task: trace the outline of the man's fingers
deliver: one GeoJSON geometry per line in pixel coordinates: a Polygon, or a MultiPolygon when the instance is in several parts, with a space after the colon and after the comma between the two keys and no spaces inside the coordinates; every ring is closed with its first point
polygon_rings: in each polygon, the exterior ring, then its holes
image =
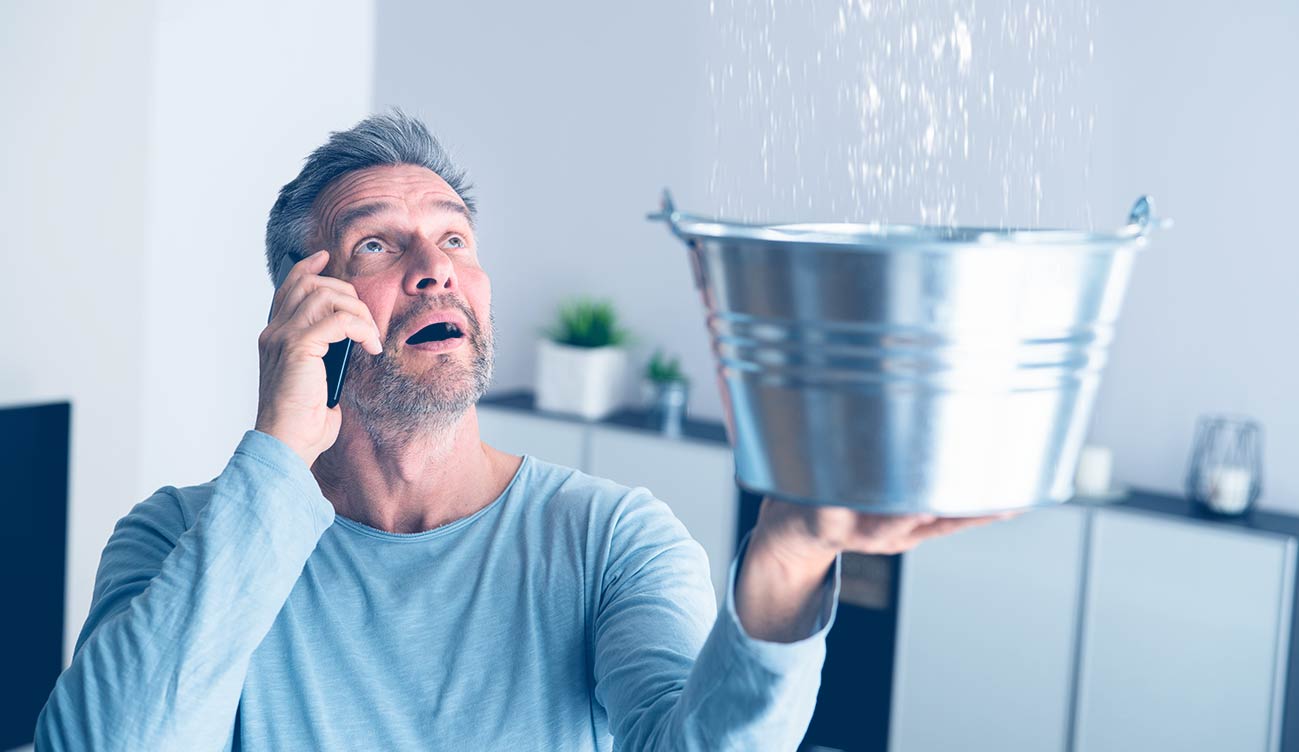
{"type": "Polygon", "coordinates": [[[277,293],[279,300],[273,304],[272,318],[284,314],[286,319],[291,318],[304,299],[320,288],[336,291],[346,296],[359,300],[359,296],[355,288],[350,282],[332,277],[317,275],[313,275],[302,279],[292,284],[286,282],[277,293]]]}
{"type": "Polygon", "coordinates": [[[273,316],[283,309],[286,298],[291,296],[297,285],[298,280],[305,275],[310,274],[318,275],[327,265],[330,257],[327,251],[322,250],[297,261],[273,296],[272,303],[273,316]]]}
{"type": "Polygon", "coordinates": [[[1000,515],[990,515],[977,517],[959,518],[938,518],[927,524],[919,526],[912,531],[912,536],[918,541],[949,534],[971,527],[983,525],[1004,518],[1000,515]]]}
{"type": "Polygon", "coordinates": [[[351,283],[331,277],[317,275],[303,280],[297,285],[287,291],[277,311],[282,310],[288,313],[290,317],[305,298],[318,289],[326,289],[335,291],[352,298],[359,300],[359,296],[351,283]]]}
{"type": "Polygon", "coordinates": [[[759,526],[766,530],[773,530],[776,537],[793,540],[796,549],[808,547],[802,541],[811,540],[818,551],[830,549],[871,554],[894,554],[909,550],[924,540],[953,533],[963,529],[1018,516],[1019,511],[965,518],[941,518],[933,514],[884,515],[867,513],[845,507],[823,507],[799,505],[766,498],[759,515],[759,526]]]}
{"type": "Polygon", "coordinates": [[[925,540],[951,534],[961,530],[1008,518],[1018,513],[960,518],[940,518],[933,515],[902,515],[889,518],[872,515],[863,515],[854,539],[844,549],[852,551],[871,554],[895,554],[910,550],[925,540]]]}
{"type": "Polygon", "coordinates": [[[382,350],[382,338],[367,306],[359,299],[337,291],[322,287],[313,291],[294,312],[292,320],[298,322],[297,326],[309,328],[315,323],[330,316],[337,311],[345,311],[352,314],[364,324],[367,331],[364,336],[355,336],[354,332],[348,336],[365,345],[372,355],[382,350]]]}
{"type": "Polygon", "coordinates": [[[316,321],[303,332],[303,339],[316,357],[322,357],[328,349],[328,344],[347,338],[366,344],[374,343],[372,326],[366,318],[342,309],[338,309],[323,318],[316,321]]]}
{"type": "Polygon", "coordinates": [[[855,528],[849,538],[843,542],[842,548],[846,550],[868,553],[892,554],[910,547],[914,531],[919,528],[934,523],[937,518],[933,515],[879,515],[855,513],[857,518],[855,528]]]}
{"type": "Polygon", "coordinates": [[[931,515],[898,515],[894,516],[872,515],[861,515],[857,529],[857,536],[877,540],[894,540],[906,537],[919,526],[931,523],[935,518],[931,515]]]}

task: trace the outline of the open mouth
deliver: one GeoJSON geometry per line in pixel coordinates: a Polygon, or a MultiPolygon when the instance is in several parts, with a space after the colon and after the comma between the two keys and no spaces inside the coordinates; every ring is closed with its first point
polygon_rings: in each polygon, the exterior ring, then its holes
{"type": "Polygon", "coordinates": [[[437,342],[464,337],[464,334],[456,324],[449,322],[439,322],[425,327],[418,331],[407,340],[408,344],[414,345],[429,342],[437,342]]]}

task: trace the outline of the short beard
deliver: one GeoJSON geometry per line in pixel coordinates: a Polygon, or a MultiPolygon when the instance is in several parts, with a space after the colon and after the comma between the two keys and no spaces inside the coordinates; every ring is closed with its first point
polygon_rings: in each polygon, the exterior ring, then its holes
{"type": "Polygon", "coordinates": [[[433,438],[448,434],[470,407],[477,403],[489,388],[493,375],[496,326],[493,308],[489,310],[489,326],[483,330],[473,310],[450,295],[426,300],[426,305],[414,309],[401,320],[390,323],[389,336],[380,355],[372,356],[359,346],[353,346],[341,400],[345,410],[357,418],[379,450],[399,452],[420,438],[433,438]],[[455,308],[466,316],[468,327],[465,337],[473,355],[471,364],[463,364],[454,352],[436,354],[423,374],[405,373],[388,355],[398,350],[408,322],[427,311],[438,308],[455,308]]]}

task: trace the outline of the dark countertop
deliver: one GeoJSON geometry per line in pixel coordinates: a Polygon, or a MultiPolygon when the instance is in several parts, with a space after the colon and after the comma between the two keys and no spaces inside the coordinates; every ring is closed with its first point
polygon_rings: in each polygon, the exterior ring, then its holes
{"type": "MultiPolygon", "coordinates": [[[[640,408],[624,408],[601,420],[589,421],[576,416],[544,412],[536,408],[534,392],[524,390],[514,390],[486,396],[481,400],[481,404],[527,412],[563,421],[637,429],[658,433],[650,412],[640,408]]],[[[714,421],[701,421],[687,417],[682,426],[682,438],[686,438],[716,443],[729,446],[724,425],[714,421]]]]}
{"type": "Polygon", "coordinates": [[[1241,516],[1223,516],[1208,511],[1185,497],[1133,489],[1126,497],[1111,503],[1082,502],[1095,507],[1103,508],[1108,507],[1141,511],[1247,531],[1261,532],[1299,538],[1299,517],[1284,513],[1255,508],[1241,516]]]}
{"type": "MultiPolygon", "coordinates": [[[[1230,517],[1213,514],[1184,497],[1132,488],[1126,497],[1110,502],[1082,500],[1071,502],[1097,508],[1127,509],[1248,531],[1261,532],[1299,538],[1299,516],[1255,508],[1243,516],[1230,517]]],[[[598,421],[588,421],[574,416],[542,412],[535,407],[535,395],[529,390],[513,390],[485,396],[480,404],[516,410],[563,421],[636,429],[657,433],[649,411],[639,408],[626,408],[598,421]]],[[[688,419],[683,422],[682,437],[729,446],[724,424],[714,421],[688,419]]]]}

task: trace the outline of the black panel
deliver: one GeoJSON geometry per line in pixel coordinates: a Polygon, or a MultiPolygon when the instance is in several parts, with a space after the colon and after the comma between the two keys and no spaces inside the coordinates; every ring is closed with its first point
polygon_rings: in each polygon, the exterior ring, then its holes
{"type": "MultiPolygon", "coordinates": [[[[817,746],[853,752],[884,752],[887,748],[897,616],[896,596],[885,609],[868,609],[840,602],[835,623],[827,637],[827,652],[816,709],[800,749],[806,750],[817,746]]],[[[756,523],[761,497],[742,490],[737,531],[737,545],[756,523]]],[[[891,557],[893,564],[889,592],[896,595],[901,557],[891,557]]]]}
{"type": "Polygon", "coordinates": [[[3,475],[3,490],[0,494],[0,590],[0,650],[3,654],[0,673],[3,683],[0,705],[0,750],[31,744],[37,716],[49,696],[62,666],[70,408],[67,402],[52,404],[0,409],[0,471],[3,475]]]}

